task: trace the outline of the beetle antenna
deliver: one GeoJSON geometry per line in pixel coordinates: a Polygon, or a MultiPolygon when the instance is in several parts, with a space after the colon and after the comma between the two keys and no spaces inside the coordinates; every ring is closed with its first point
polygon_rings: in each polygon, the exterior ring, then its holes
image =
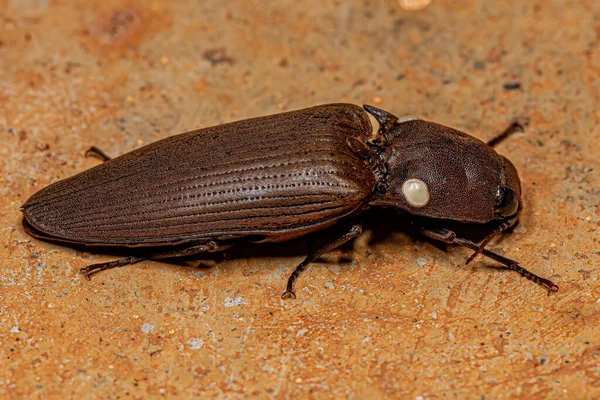
{"type": "MultiPolygon", "coordinates": [[[[520,266],[516,261],[509,259],[486,249],[481,249],[481,254],[498,262],[505,266],[505,267],[518,273],[522,276],[530,280],[547,288],[549,293],[558,291],[559,287],[553,282],[547,279],[541,277],[520,266]]],[[[452,239],[453,243],[470,248],[473,250],[478,250],[479,246],[475,243],[466,239],[456,237],[452,239]]]]}
{"type": "Polygon", "coordinates": [[[515,225],[518,219],[516,216],[515,216],[505,221],[487,236],[483,240],[479,245],[477,250],[467,259],[466,263],[467,265],[473,261],[477,255],[479,255],[491,240],[496,237],[500,235],[505,231],[515,225]]]}
{"type": "Polygon", "coordinates": [[[517,121],[515,121],[510,125],[501,133],[488,141],[487,146],[494,147],[503,141],[511,135],[516,132],[524,132],[524,125],[517,121]]]}
{"type": "Polygon", "coordinates": [[[554,283],[533,273],[522,267],[515,261],[483,248],[481,249],[479,245],[467,239],[457,237],[455,232],[449,230],[444,228],[439,228],[430,229],[424,226],[420,226],[419,229],[421,233],[433,239],[441,241],[445,243],[460,245],[476,251],[480,251],[483,255],[500,263],[509,269],[515,271],[524,277],[548,289],[548,294],[558,291],[559,287],[554,283]]]}

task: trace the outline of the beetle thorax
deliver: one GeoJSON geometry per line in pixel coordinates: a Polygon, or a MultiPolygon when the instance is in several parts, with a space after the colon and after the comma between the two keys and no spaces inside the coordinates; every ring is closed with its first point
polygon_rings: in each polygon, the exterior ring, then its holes
{"type": "Polygon", "coordinates": [[[495,208],[503,170],[503,162],[499,155],[489,146],[475,138],[445,126],[421,120],[409,120],[394,125],[387,134],[388,152],[387,167],[389,187],[381,200],[372,204],[390,206],[402,209],[417,216],[452,220],[462,222],[486,223],[496,219],[495,208]]]}

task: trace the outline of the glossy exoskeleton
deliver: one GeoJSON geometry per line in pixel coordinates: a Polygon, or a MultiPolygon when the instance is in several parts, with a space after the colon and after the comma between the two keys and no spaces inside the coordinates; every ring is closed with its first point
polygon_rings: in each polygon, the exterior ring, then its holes
{"type": "Polygon", "coordinates": [[[400,119],[385,111],[369,106],[363,108],[348,104],[330,104],[196,130],[167,138],[105,162],[70,178],[57,182],[34,194],[23,206],[23,225],[28,233],[41,239],[97,246],[121,246],[142,248],[146,253],[83,268],[84,275],[149,259],[162,259],[223,250],[241,241],[283,242],[337,225],[342,232],[311,252],[290,276],[283,297],[295,297],[294,282],[309,263],[324,253],[359,235],[363,231],[357,216],[370,207],[388,207],[418,217],[418,230],[431,238],[468,247],[475,251],[468,262],[480,253],[553,291],[559,289],[555,284],[524,269],[516,262],[485,249],[488,242],[514,224],[522,207],[520,180],[513,164],[487,144],[455,129],[415,118],[400,119]],[[489,235],[479,244],[458,236],[448,227],[450,222],[482,224],[490,227],[489,235]],[[380,125],[377,131],[373,131],[367,112],[373,115],[380,125]]]}

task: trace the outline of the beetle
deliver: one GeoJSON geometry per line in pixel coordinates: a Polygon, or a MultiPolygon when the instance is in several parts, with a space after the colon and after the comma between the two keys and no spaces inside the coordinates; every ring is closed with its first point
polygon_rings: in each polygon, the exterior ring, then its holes
{"type": "Polygon", "coordinates": [[[350,104],[329,104],[201,129],[166,138],[113,159],[92,147],[91,152],[104,158],[105,162],[67,179],[54,183],[32,195],[22,207],[24,229],[32,236],[46,240],[97,246],[120,246],[143,249],[144,254],[92,265],[80,270],[87,277],[96,272],[142,261],[181,257],[203,252],[222,251],[241,241],[258,242],[284,242],[335,226],[340,232],[322,245],[314,247],[290,275],[282,298],[295,298],[295,282],[308,265],[321,255],[358,236],[363,231],[359,216],[368,208],[380,207],[391,208],[415,218],[414,224],[421,233],[436,240],[469,248],[474,251],[467,263],[480,253],[552,291],[559,290],[553,282],[530,272],[514,261],[484,248],[492,239],[514,225],[522,208],[520,180],[514,164],[490,147],[514,131],[515,125],[488,144],[455,129],[414,117],[398,118],[389,112],[367,105],[363,108],[350,104]],[[489,234],[478,244],[457,235],[449,226],[457,222],[489,227],[489,234]],[[374,132],[367,112],[377,120],[379,128],[374,132]]]}

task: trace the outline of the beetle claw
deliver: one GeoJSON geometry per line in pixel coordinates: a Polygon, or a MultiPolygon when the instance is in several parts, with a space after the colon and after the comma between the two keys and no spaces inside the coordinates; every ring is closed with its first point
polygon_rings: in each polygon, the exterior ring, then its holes
{"type": "Polygon", "coordinates": [[[83,276],[89,281],[91,281],[91,277],[89,272],[87,268],[81,268],[79,271],[79,273],[83,276]]]}
{"type": "Polygon", "coordinates": [[[559,290],[559,286],[555,284],[552,284],[549,290],[549,293],[553,292],[557,292],[559,290]]]}
{"type": "Polygon", "coordinates": [[[283,294],[282,294],[281,298],[285,300],[286,299],[296,299],[296,295],[294,291],[292,291],[284,290],[283,294]]]}
{"type": "Polygon", "coordinates": [[[481,249],[480,249],[476,251],[466,260],[465,266],[466,265],[470,264],[481,251],[481,249]]]}

